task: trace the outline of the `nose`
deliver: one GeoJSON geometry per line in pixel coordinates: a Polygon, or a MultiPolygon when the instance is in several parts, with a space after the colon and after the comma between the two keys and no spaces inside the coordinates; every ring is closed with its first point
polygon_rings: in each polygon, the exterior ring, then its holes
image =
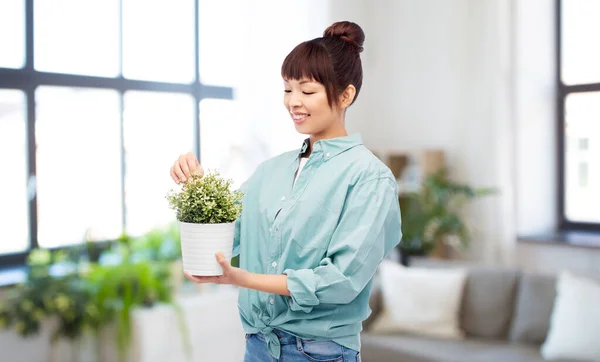
{"type": "Polygon", "coordinates": [[[291,92],[290,94],[289,101],[289,106],[290,110],[294,110],[292,109],[296,108],[303,106],[300,98],[295,92],[291,92]]]}

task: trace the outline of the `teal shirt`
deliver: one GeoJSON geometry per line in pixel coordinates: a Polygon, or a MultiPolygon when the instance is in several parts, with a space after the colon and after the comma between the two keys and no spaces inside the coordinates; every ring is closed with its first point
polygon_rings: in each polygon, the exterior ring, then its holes
{"type": "Polygon", "coordinates": [[[301,156],[309,145],[307,138],[301,149],[284,153],[260,164],[254,173],[240,188],[244,192],[242,213],[236,222],[233,256],[240,254],[240,267],[254,273],[269,274],[287,274],[287,284],[291,297],[240,288],[238,306],[244,330],[248,333],[264,333],[271,355],[278,359],[280,355],[280,344],[272,329],[280,329],[302,338],[332,340],[348,348],[360,351],[360,334],[363,322],[371,313],[368,303],[374,274],[379,263],[401,240],[401,222],[396,180],[390,170],[362,144],[360,134],[317,141],[295,184],[294,180],[301,156]]]}

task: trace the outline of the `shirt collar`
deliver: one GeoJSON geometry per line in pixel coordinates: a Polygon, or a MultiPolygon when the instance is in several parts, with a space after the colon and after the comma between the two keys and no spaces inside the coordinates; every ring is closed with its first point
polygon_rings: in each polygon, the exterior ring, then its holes
{"type": "MultiPolygon", "coordinates": [[[[363,144],[361,135],[357,133],[351,135],[316,141],[313,147],[313,152],[319,152],[321,151],[325,154],[326,158],[331,158],[353,147],[363,144]]],[[[308,151],[310,144],[310,138],[306,138],[303,142],[301,149],[299,151],[299,155],[302,156],[308,151]]]]}

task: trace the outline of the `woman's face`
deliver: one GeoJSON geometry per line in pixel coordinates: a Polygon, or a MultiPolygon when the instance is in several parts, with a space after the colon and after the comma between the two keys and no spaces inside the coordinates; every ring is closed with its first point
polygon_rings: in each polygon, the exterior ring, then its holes
{"type": "Polygon", "coordinates": [[[332,126],[335,121],[341,119],[340,112],[334,107],[330,107],[328,101],[325,88],[321,83],[307,79],[299,80],[284,79],[284,105],[288,111],[297,131],[302,134],[308,134],[313,135],[322,133],[332,126]]]}

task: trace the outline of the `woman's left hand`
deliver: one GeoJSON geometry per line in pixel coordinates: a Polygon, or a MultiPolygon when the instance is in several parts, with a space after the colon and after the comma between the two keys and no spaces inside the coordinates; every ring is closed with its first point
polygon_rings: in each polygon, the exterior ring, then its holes
{"type": "Polygon", "coordinates": [[[220,252],[216,254],[217,261],[223,269],[223,274],[218,276],[196,276],[192,275],[187,272],[184,273],[188,279],[194,282],[199,283],[227,284],[240,286],[242,280],[244,276],[247,272],[243,269],[231,266],[227,259],[220,252]]]}

